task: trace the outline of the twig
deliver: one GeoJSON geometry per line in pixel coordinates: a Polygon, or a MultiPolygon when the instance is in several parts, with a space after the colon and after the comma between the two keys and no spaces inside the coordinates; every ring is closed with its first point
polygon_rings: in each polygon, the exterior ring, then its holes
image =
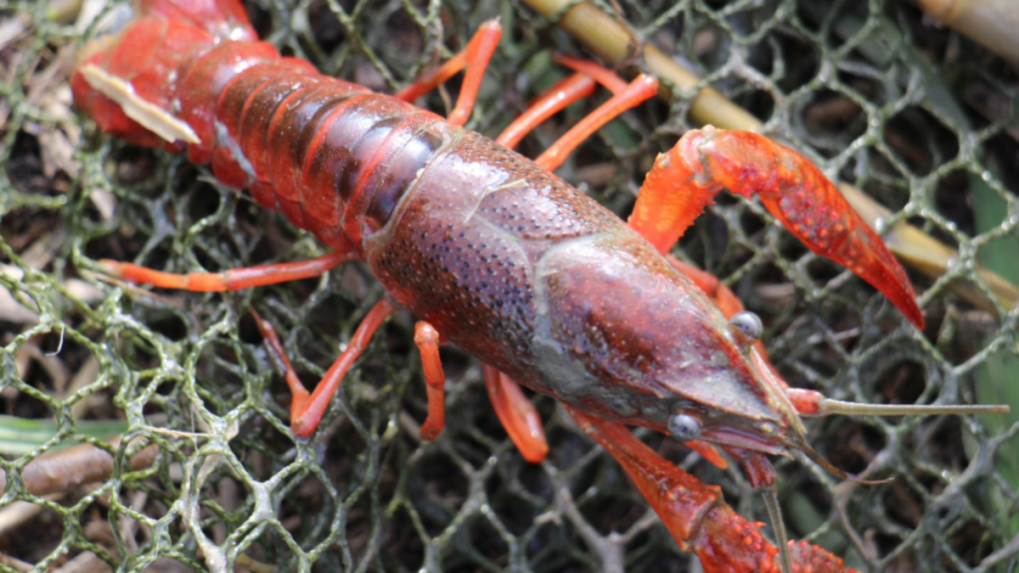
{"type": "MultiPolygon", "coordinates": [[[[114,458],[106,451],[90,444],[82,444],[58,451],[41,455],[25,466],[21,473],[21,478],[27,491],[34,495],[45,495],[69,490],[81,484],[104,481],[112,475],[114,468],[114,458]]],[[[150,445],[139,452],[131,459],[130,468],[134,471],[147,467],[152,464],[158,451],[157,445],[150,445]]],[[[5,472],[0,478],[0,495],[6,489],[7,477],[5,472]]],[[[110,443],[114,445],[120,442],[118,437],[110,443]]]]}
{"type": "Polygon", "coordinates": [[[33,565],[13,557],[4,553],[0,553],[0,564],[6,565],[20,571],[30,571],[33,569],[33,565]]]}

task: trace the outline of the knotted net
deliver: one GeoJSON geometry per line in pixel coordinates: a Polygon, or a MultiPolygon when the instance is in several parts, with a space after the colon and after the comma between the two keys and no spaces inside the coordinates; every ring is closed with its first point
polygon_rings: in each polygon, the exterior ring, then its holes
{"type": "MultiPolygon", "coordinates": [[[[103,256],[179,273],[305,259],[325,253],[316,240],[241,195],[217,188],[208,170],[98,134],[93,123],[72,111],[66,81],[77,51],[96,29],[65,2],[0,1],[0,293],[6,292],[0,318],[0,402],[10,417],[56,420],[56,435],[1,463],[10,482],[0,502],[0,516],[30,509],[32,514],[0,532],[1,570],[69,570],[71,560],[120,570],[381,571],[697,571],[697,561],[680,550],[613,460],[585,437],[550,398],[534,397],[552,446],[547,462],[524,463],[492,414],[477,362],[454,348],[442,351],[447,374],[447,429],[435,443],[418,440],[426,397],[409,314],[390,319],[348,375],[316,441],[296,442],[287,431],[288,394],[249,317],[252,307],[276,325],[290,357],[306,382],[318,380],[381,292],[364,266],[350,263],[323,278],[223,295],[154,291],[100,282],[89,272],[103,256]],[[113,475],[97,483],[46,496],[31,494],[19,476],[27,464],[63,442],[92,442],[117,454],[113,475]],[[87,420],[122,420],[123,446],[98,441],[87,420]],[[152,467],[131,472],[127,454],[152,443],[160,450],[152,467]]],[[[764,132],[794,144],[834,178],[848,181],[894,213],[882,226],[903,222],[954,250],[942,275],[918,263],[910,267],[929,325],[923,333],[913,330],[886,300],[846,271],[805,251],[756,203],[724,197],[685,236],[674,253],[718,275],[766,322],[768,351],[791,385],[816,388],[837,399],[895,403],[1014,402],[1019,374],[1015,285],[1019,283],[1019,131],[1016,69],[902,2],[682,1],[598,2],[627,23],[642,41],[663,50],[764,123],[764,132]]],[[[778,460],[784,513],[792,536],[823,545],[862,571],[1015,571],[1019,549],[1019,467],[1014,416],[930,418],[837,418],[808,422],[811,443],[838,467],[894,482],[873,488],[841,483],[806,459],[778,460]]],[[[287,52],[308,58],[325,71],[389,93],[456,51],[484,20],[500,16],[506,33],[486,78],[469,128],[494,137],[538,93],[566,74],[550,60],[554,53],[589,54],[555,24],[517,1],[249,1],[258,32],[287,52]]],[[[693,126],[688,89],[670,103],[652,102],[608,125],[573,155],[557,173],[625,217],[653,157],[693,126]]],[[[719,471],[671,439],[640,433],[659,452],[724,491],[727,501],[748,518],[766,522],[764,508],[739,470],[719,471]]],[[[524,140],[520,151],[533,157],[593,107],[578,104],[524,140]]],[[[456,83],[425,101],[440,113],[455,96],[456,83]]],[[[642,66],[636,57],[619,68],[626,74],[642,66]]],[[[928,248],[896,233],[904,247],[928,248]]]]}

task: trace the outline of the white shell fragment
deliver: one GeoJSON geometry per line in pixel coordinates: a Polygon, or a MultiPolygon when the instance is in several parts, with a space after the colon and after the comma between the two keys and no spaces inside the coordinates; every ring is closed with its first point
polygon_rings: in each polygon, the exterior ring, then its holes
{"type": "Polygon", "coordinates": [[[82,75],[92,88],[98,91],[120,105],[126,115],[168,142],[173,142],[179,140],[189,144],[200,144],[200,140],[188,124],[174,117],[168,112],[138,96],[129,82],[115,76],[93,64],[88,64],[81,69],[82,75]]]}

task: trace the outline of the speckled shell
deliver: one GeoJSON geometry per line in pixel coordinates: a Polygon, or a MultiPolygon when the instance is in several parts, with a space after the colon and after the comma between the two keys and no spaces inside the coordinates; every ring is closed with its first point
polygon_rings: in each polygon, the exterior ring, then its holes
{"type": "Polygon", "coordinates": [[[458,130],[421,172],[385,226],[364,241],[363,249],[374,274],[394,297],[468,352],[535,390],[549,394],[597,416],[665,430],[671,407],[678,401],[700,404],[706,433],[714,427],[750,426],[761,419],[779,423],[742,352],[725,335],[726,320],[696,286],[612,213],[555,176],[517,154],[475,133],[458,130]],[[727,412],[741,412],[735,420],[727,412]]]}

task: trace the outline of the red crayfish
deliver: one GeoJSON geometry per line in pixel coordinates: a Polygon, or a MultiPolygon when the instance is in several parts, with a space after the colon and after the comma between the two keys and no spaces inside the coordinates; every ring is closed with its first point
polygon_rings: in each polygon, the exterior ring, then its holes
{"type": "MultiPolygon", "coordinates": [[[[777,475],[766,457],[798,449],[837,475],[848,477],[810,449],[800,417],[861,411],[808,390],[787,388],[760,350],[761,323],[712,277],[666,255],[671,247],[721,188],[755,197],[810,249],[848,267],[885,294],[916,327],[923,327],[923,317],[905,273],[880,240],[825,177],[802,157],[755,134],[705,129],[687,133],[672,150],[658,157],[627,224],[550,172],[601,124],[656,93],[657,81],[644,75],[628,85],[594,63],[564,59],[578,73],[550,91],[494,142],[464,128],[487,62],[499,41],[499,23],[488,22],[458,56],[395,96],[375,94],[360,86],[319,74],[305,61],[287,57],[257,38],[237,0],[138,0],[135,18],[116,38],[88,49],[71,81],[76,102],[104,130],[138,144],[187,153],[194,163],[208,164],[222,185],[248,189],[260,205],[279,211],[335,250],[315,260],[206,274],[170,275],[126,263],[104,262],[106,272],[126,280],[195,291],[233,290],[319,275],[347,260],[365,261],[388,293],[363,320],[349,345],[310,395],[297,380],[270,325],[258,319],[259,328],[286,368],[293,397],[291,426],[296,437],[311,437],[346,371],[387,316],[403,306],[419,317],[414,336],[424,363],[429,411],[421,436],[431,440],[443,430],[443,373],[437,349],[440,342],[452,341],[483,362],[486,384],[496,412],[525,458],[539,462],[547,451],[539,418],[514,381],[559,400],[580,426],[620,462],[681,546],[698,554],[706,571],[844,571],[840,558],[807,543],[786,543],[773,487],[777,475]],[[702,484],[635,439],[625,425],[639,425],[670,434],[722,466],[719,447],[744,466],[753,485],[764,492],[780,549],[723,502],[719,488],[702,484]],[[533,162],[508,149],[539,121],[593,90],[596,81],[617,94],[533,162]],[[464,82],[455,110],[445,119],[409,103],[466,66],[464,82]]],[[[862,411],[872,414],[916,413],[917,408],[872,407],[862,411]]],[[[922,412],[975,411],[946,407],[922,412]]]]}

